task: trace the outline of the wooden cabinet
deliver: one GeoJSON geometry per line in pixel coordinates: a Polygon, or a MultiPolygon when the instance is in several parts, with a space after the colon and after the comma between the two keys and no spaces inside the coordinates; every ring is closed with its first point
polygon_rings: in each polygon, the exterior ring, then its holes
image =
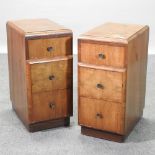
{"type": "Polygon", "coordinates": [[[81,126],[81,133],[85,135],[97,137],[120,142],[124,140],[125,138],[131,131],[137,122],[142,116],[144,107],[145,99],[146,76],[147,62],[147,54],[148,46],[149,30],[148,26],[135,25],[131,25],[112,23],[106,23],[87,32],[81,35],[78,40],[78,121],[81,126]]]}
{"type": "Polygon", "coordinates": [[[70,122],[70,118],[73,114],[72,105],[73,86],[72,63],[73,63],[72,56],[72,31],[49,20],[45,19],[37,19],[35,20],[29,20],[9,21],[7,24],[8,53],[9,70],[10,88],[10,97],[12,102],[12,106],[16,113],[26,126],[31,132],[54,127],[61,126],[69,126],[70,122]]]}

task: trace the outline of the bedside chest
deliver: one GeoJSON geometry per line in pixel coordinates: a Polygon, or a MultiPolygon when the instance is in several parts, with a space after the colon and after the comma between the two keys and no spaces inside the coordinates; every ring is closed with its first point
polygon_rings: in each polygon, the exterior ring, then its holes
{"type": "Polygon", "coordinates": [[[131,131],[137,122],[141,117],[143,113],[145,98],[146,77],[148,44],[149,32],[148,26],[134,25],[129,25],[113,23],[107,23],[95,28],[80,36],[78,40],[78,121],[81,126],[81,133],[85,135],[121,142],[124,140],[131,131]]]}
{"type": "Polygon", "coordinates": [[[23,122],[29,131],[33,132],[44,129],[61,126],[69,126],[70,122],[70,118],[73,114],[72,99],[73,83],[72,74],[72,31],[49,20],[45,19],[29,20],[9,21],[7,24],[8,53],[9,68],[10,90],[10,97],[12,102],[12,106],[15,111],[19,117],[23,122]]]}

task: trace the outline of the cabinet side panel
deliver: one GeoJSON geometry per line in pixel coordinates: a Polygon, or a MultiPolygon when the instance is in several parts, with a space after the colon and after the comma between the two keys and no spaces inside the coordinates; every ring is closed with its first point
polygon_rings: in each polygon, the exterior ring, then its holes
{"type": "Polygon", "coordinates": [[[13,49],[12,45],[13,47],[12,38],[12,33],[13,29],[9,26],[9,24],[6,25],[7,33],[7,42],[8,56],[8,60],[9,74],[9,83],[10,95],[10,99],[13,103],[14,102],[13,93],[13,87],[11,86],[13,86],[12,71],[12,47],[13,49]]]}
{"type": "Polygon", "coordinates": [[[27,105],[27,99],[26,80],[26,75],[25,54],[25,39],[23,33],[16,28],[11,22],[7,23],[7,28],[8,46],[8,53],[9,71],[10,90],[10,97],[12,102],[12,106],[15,111],[22,121],[26,124],[28,120],[27,105]]]}
{"type": "Polygon", "coordinates": [[[125,125],[125,129],[127,135],[132,129],[136,123],[141,117],[143,114],[143,110],[145,102],[146,79],[147,63],[148,47],[149,29],[148,27],[145,27],[129,42],[127,52],[127,75],[126,104],[126,109],[125,118],[126,118],[125,125]]]}

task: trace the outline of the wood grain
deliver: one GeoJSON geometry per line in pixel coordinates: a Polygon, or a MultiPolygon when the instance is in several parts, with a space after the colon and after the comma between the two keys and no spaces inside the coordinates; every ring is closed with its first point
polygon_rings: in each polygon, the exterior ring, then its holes
{"type": "Polygon", "coordinates": [[[57,34],[66,33],[68,32],[69,34],[71,31],[71,30],[50,20],[48,19],[22,19],[24,20],[19,20],[11,21],[12,24],[18,27],[18,29],[22,30],[25,35],[33,35],[31,36],[44,34],[46,35],[50,33],[52,34],[56,34],[57,32],[57,34]]]}
{"type": "Polygon", "coordinates": [[[15,27],[11,24],[13,23],[8,22],[7,25],[7,30],[8,48],[8,53],[9,71],[9,79],[10,93],[10,97],[12,102],[12,106],[13,108],[19,116],[21,120],[25,123],[28,122],[28,112],[27,95],[26,78],[25,73],[26,75],[25,56],[25,41],[24,34],[15,27]]]}
{"type": "Polygon", "coordinates": [[[125,72],[126,70],[126,68],[117,68],[113,67],[109,66],[111,67],[107,66],[99,65],[90,64],[79,62],[78,61],[78,66],[89,68],[94,69],[98,69],[107,71],[118,72],[125,72]]]}
{"type": "Polygon", "coordinates": [[[118,44],[118,43],[123,44],[128,44],[128,41],[139,31],[144,27],[143,25],[127,24],[113,23],[109,22],[96,27],[81,35],[80,36],[79,38],[82,40],[84,39],[89,40],[93,40],[105,42],[112,42],[118,44]]]}
{"type": "Polygon", "coordinates": [[[79,37],[78,44],[78,93],[78,103],[79,123],[82,127],[81,130],[82,134],[88,135],[100,138],[104,138],[109,140],[120,141],[127,137],[136,124],[140,119],[142,117],[145,104],[146,76],[147,62],[148,42],[149,38],[149,27],[145,26],[128,24],[106,23],[83,34],[79,37]],[[101,119],[97,122],[94,117],[95,113],[99,113],[99,116],[104,116],[103,113],[106,114],[106,121],[104,122],[105,119],[101,119]],[[98,87],[103,89],[95,88],[96,83],[102,84],[98,87]],[[102,59],[100,59],[99,54],[102,54],[102,59]]]}
{"type": "Polygon", "coordinates": [[[65,90],[60,90],[48,92],[34,93],[32,96],[33,99],[32,112],[33,113],[32,118],[33,121],[31,123],[48,120],[53,119],[61,118],[69,116],[68,108],[72,103],[72,102],[69,97],[71,94],[71,90],[69,89],[65,90]],[[49,107],[51,103],[55,105],[55,107],[53,109],[49,107]]]}
{"type": "Polygon", "coordinates": [[[144,27],[137,35],[134,39],[130,41],[128,46],[127,53],[128,54],[127,59],[128,64],[127,67],[127,83],[126,106],[126,121],[125,127],[126,133],[129,133],[143,114],[143,110],[145,103],[146,80],[147,61],[148,49],[148,47],[149,27],[144,27]]]}
{"type": "Polygon", "coordinates": [[[32,40],[30,39],[26,42],[28,42],[28,54],[27,59],[38,59],[47,58],[51,58],[59,56],[64,56],[73,54],[72,53],[72,37],[68,36],[70,37],[59,37],[55,38],[41,39],[32,40]],[[50,47],[53,49],[50,51],[48,51],[49,46],[50,47]]]}
{"type": "Polygon", "coordinates": [[[126,49],[122,46],[114,46],[101,43],[88,43],[86,40],[86,42],[83,40],[79,40],[78,49],[79,47],[79,54],[78,61],[81,62],[91,64],[100,65],[109,66],[118,67],[122,68],[126,66],[125,61],[125,53],[124,49],[126,49]],[[102,54],[104,55],[104,58],[100,58],[99,55],[102,54]]]}
{"type": "Polygon", "coordinates": [[[120,134],[124,134],[124,107],[120,104],[119,104],[112,102],[101,100],[91,99],[83,97],[80,97],[79,102],[79,124],[83,126],[86,126],[91,128],[98,129],[102,130],[116,133],[120,134]],[[101,117],[97,117],[96,115],[100,113],[101,117]]]}
{"type": "Polygon", "coordinates": [[[70,60],[59,61],[59,60],[52,62],[37,63],[31,64],[30,65],[32,85],[32,91],[33,93],[47,91],[62,89],[71,88],[72,86],[72,59],[68,59],[70,60]],[[53,76],[53,79],[50,80],[49,77],[52,76],[53,76]]]}
{"type": "Polygon", "coordinates": [[[79,96],[98,99],[104,99],[109,101],[124,102],[125,98],[124,99],[125,91],[125,85],[124,81],[123,81],[126,75],[126,72],[119,72],[107,71],[98,69],[94,69],[85,67],[79,66],[78,70],[79,78],[78,82],[79,92],[79,96]],[[103,88],[99,88],[98,89],[97,84],[99,84],[103,85],[103,88]]]}
{"type": "Polygon", "coordinates": [[[10,93],[10,97],[12,104],[13,108],[17,114],[29,131],[36,131],[58,126],[69,126],[69,122],[70,118],[73,114],[73,79],[72,72],[73,74],[72,61],[72,31],[48,20],[34,19],[36,20],[29,20],[9,21],[7,24],[8,55],[9,69],[10,93]],[[45,49],[51,52],[55,52],[49,54],[45,53],[45,49]],[[52,49],[48,47],[53,47],[52,51],[48,49],[52,49]],[[29,51],[29,45],[30,47],[30,54],[29,51]],[[54,107],[52,106],[54,101],[54,107]]]}

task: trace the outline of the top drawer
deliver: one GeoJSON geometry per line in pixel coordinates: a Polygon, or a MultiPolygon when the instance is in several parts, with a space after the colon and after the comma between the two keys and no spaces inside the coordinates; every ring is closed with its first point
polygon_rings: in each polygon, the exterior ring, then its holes
{"type": "Polygon", "coordinates": [[[87,63],[97,65],[102,65],[116,67],[125,67],[125,47],[119,46],[106,45],[95,43],[91,43],[79,41],[79,62],[87,63]]]}
{"type": "Polygon", "coordinates": [[[45,39],[42,39],[28,40],[28,54],[27,59],[36,59],[47,58],[51,58],[59,56],[64,56],[73,54],[72,53],[72,37],[70,36],[66,37],[52,38],[45,39]]]}

